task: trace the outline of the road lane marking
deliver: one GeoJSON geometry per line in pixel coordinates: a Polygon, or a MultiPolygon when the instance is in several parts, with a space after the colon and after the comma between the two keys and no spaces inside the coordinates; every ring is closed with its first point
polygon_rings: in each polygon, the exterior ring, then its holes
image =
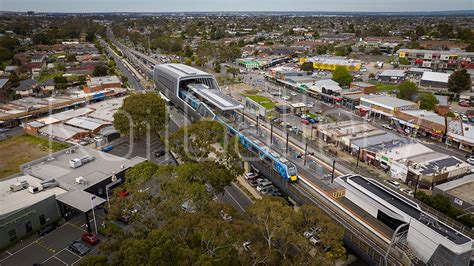
{"type": "Polygon", "coordinates": [[[232,195],[226,188],[224,188],[225,190],[232,199],[233,200],[234,200],[241,209],[245,212],[247,211],[240,205],[240,204],[232,195]]]}

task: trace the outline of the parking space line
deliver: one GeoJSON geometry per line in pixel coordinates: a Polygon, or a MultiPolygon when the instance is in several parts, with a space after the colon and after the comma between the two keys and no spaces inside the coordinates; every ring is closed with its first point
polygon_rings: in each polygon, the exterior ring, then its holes
{"type": "Polygon", "coordinates": [[[72,223],[68,222],[66,223],[69,224],[74,227],[82,231],[86,232],[88,231],[82,228],[80,228],[86,224],[84,224],[80,227],[72,223]]]}
{"type": "Polygon", "coordinates": [[[245,213],[246,211],[240,204],[232,195],[226,188],[224,188],[225,190],[228,194],[236,203],[245,213]]]}
{"type": "MultiPolygon", "coordinates": [[[[67,265],[69,264],[60,259],[55,256],[53,256],[54,258],[63,263],[66,265],[67,265]]],[[[51,258],[52,258],[52,257],[51,256],[51,258]]]]}
{"type": "Polygon", "coordinates": [[[7,251],[5,251],[7,254],[11,256],[12,255],[13,255],[11,252],[7,251]]]}

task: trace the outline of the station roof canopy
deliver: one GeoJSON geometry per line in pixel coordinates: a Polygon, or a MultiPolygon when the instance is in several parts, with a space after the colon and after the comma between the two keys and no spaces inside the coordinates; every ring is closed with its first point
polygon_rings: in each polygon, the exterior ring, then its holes
{"type": "Polygon", "coordinates": [[[211,89],[205,85],[197,83],[199,84],[189,84],[188,87],[196,94],[205,99],[213,105],[222,111],[225,111],[238,109],[242,109],[245,107],[236,100],[216,89],[211,89]]]}
{"type": "Polygon", "coordinates": [[[166,73],[170,76],[176,79],[184,78],[189,77],[201,77],[205,76],[208,77],[212,77],[212,75],[201,70],[182,64],[177,64],[174,63],[170,64],[164,64],[156,65],[155,68],[160,70],[166,73]]]}
{"type": "Polygon", "coordinates": [[[57,200],[82,212],[87,212],[91,210],[93,206],[97,206],[102,204],[106,202],[106,200],[100,197],[94,195],[88,192],[81,190],[75,190],[68,193],[65,193],[57,197],[57,200]]]}

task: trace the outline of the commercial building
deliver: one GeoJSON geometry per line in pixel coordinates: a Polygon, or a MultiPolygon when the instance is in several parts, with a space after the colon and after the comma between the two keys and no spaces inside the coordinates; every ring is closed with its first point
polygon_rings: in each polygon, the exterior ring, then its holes
{"type": "Polygon", "coordinates": [[[121,88],[122,84],[120,80],[117,76],[106,76],[102,77],[92,77],[87,80],[87,86],[84,87],[84,92],[87,93],[102,91],[106,89],[119,88],[121,88]]]}
{"type": "Polygon", "coordinates": [[[243,67],[248,70],[251,70],[258,69],[261,67],[261,63],[255,59],[253,58],[239,58],[241,59],[237,59],[236,62],[239,66],[243,67]]]}
{"type": "Polygon", "coordinates": [[[376,85],[368,83],[363,82],[359,82],[355,81],[357,82],[351,82],[350,85],[350,89],[353,90],[358,90],[362,92],[364,94],[370,94],[375,93],[377,92],[377,88],[376,85]]]}
{"type": "Polygon", "coordinates": [[[395,83],[399,83],[405,80],[406,78],[406,72],[405,70],[401,70],[389,69],[390,70],[385,70],[376,76],[378,81],[382,82],[395,83]]]}
{"type": "Polygon", "coordinates": [[[406,129],[413,133],[416,133],[425,136],[429,136],[434,139],[441,139],[446,132],[446,121],[445,117],[439,115],[433,112],[424,110],[402,110],[396,112],[394,117],[392,119],[397,127],[398,128],[406,129]]]}
{"type": "Polygon", "coordinates": [[[413,65],[426,68],[430,68],[436,71],[448,69],[453,70],[460,68],[474,68],[474,52],[445,51],[437,50],[404,49],[400,49],[398,52],[399,58],[407,60],[413,65]]]}
{"type": "MultiPolygon", "coordinates": [[[[85,215],[85,222],[88,226],[87,228],[91,229],[89,213],[91,212],[93,206],[98,206],[104,204],[112,190],[124,182],[126,170],[146,160],[146,159],[139,157],[128,159],[116,156],[83,146],[75,146],[49,155],[20,166],[22,173],[33,177],[44,183],[53,182],[65,192],[57,196],[57,202],[61,215],[66,218],[79,214],[85,215]]],[[[48,190],[39,188],[36,193],[39,195],[48,190]]]]}
{"type": "Polygon", "coordinates": [[[459,179],[456,179],[449,182],[437,185],[433,188],[433,195],[441,194],[449,198],[454,206],[462,209],[468,212],[473,212],[474,204],[474,174],[470,174],[459,179]]]}
{"type": "Polygon", "coordinates": [[[31,134],[35,132],[35,131],[41,135],[49,137],[59,141],[68,141],[79,140],[83,138],[91,136],[89,131],[75,127],[64,124],[50,124],[42,127],[38,129],[36,126],[38,122],[32,124],[31,123],[27,126],[28,130],[27,132],[31,134]]]}
{"type": "Polygon", "coordinates": [[[448,83],[450,75],[450,74],[446,73],[432,72],[424,72],[422,76],[420,81],[420,85],[425,87],[446,88],[448,87],[448,83]]]}
{"type": "Polygon", "coordinates": [[[90,133],[91,134],[97,134],[103,128],[111,124],[111,123],[89,117],[75,117],[65,122],[65,125],[73,126],[73,127],[84,130],[90,133]]]}
{"type": "Polygon", "coordinates": [[[409,101],[390,96],[382,95],[371,95],[360,98],[360,105],[356,107],[359,111],[361,115],[372,115],[376,116],[389,118],[394,117],[397,111],[414,110],[419,109],[419,104],[409,101]]]}
{"type": "Polygon", "coordinates": [[[337,66],[341,66],[345,67],[350,71],[357,71],[361,69],[362,62],[358,60],[348,59],[344,57],[326,56],[314,56],[316,57],[300,58],[299,64],[301,65],[306,62],[312,62],[314,69],[317,69],[334,71],[337,66]]]}
{"type": "Polygon", "coordinates": [[[67,192],[67,191],[59,187],[53,182],[47,182],[29,175],[18,175],[18,176],[0,181],[0,248],[4,248],[25,236],[34,233],[47,224],[55,222],[61,217],[56,200],[57,197],[67,192]],[[32,187],[40,187],[44,188],[39,192],[33,193],[28,190],[32,187]]]}
{"type": "Polygon", "coordinates": [[[451,146],[455,147],[470,153],[474,153],[474,125],[469,123],[465,123],[460,120],[451,120],[448,125],[448,130],[446,143],[451,146]]]}

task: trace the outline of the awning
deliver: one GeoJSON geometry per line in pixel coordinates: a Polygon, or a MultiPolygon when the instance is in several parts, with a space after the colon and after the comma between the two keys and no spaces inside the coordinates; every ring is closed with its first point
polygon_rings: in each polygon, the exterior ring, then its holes
{"type": "Polygon", "coordinates": [[[57,197],[57,200],[77,210],[85,213],[91,210],[93,206],[99,206],[107,201],[103,199],[88,192],[81,190],[75,190],[70,192],[63,194],[57,197]]]}

